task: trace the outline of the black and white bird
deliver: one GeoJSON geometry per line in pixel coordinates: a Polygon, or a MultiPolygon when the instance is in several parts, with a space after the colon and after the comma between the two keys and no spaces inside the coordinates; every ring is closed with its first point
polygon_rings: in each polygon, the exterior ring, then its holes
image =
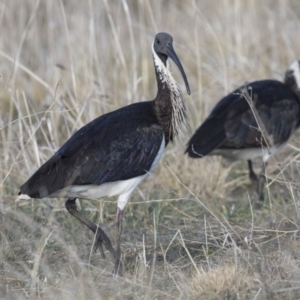
{"type": "Polygon", "coordinates": [[[287,143],[291,136],[299,126],[300,120],[300,61],[296,61],[286,71],[285,78],[283,83],[275,80],[264,80],[252,82],[240,87],[220,100],[207,118],[190,139],[186,151],[191,158],[200,158],[207,155],[220,155],[230,160],[247,160],[249,169],[249,177],[256,185],[260,201],[264,199],[265,169],[268,159],[287,143]],[[263,161],[263,165],[261,173],[258,178],[252,167],[252,160],[260,156],[263,161]]]}
{"type": "Polygon", "coordinates": [[[182,93],[171,72],[170,59],[176,64],[180,71],[186,86],[187,93],[190,94],[188,82],[183,68],[173,48],[173,37],[167,33],[161,32],[156,35],[152,46],[152,50],[158,90],[155,100],[135,103],[103,115],[97,118],[80,129],[45,163],[20,188],[19,199],[30,198],[50,198],[63,197],[68,199],[65,204],[68,211],[96,234],[95,248],[99,247],[104,257],[102,242],[112,255],[115,263],[115,272],[118,273],[121,253],[120,240],[122,229],[122,217],[124,209],[133,191],[149,174],[158,164],[168,143],[185,130],[186,122],[186,109],[182,93]],[[102,229],[88,219],[78,211],[75,202],[76,198],[98,200],[99,198],[119,195],[118,199],[116,219],[117,236],[116,249],[112,246],[110,240],[102,229]]]}

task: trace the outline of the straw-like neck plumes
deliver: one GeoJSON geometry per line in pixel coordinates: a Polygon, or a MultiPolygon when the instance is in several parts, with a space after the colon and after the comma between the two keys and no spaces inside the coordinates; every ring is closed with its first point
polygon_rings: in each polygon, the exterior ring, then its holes
{"type": "Polygon", "coordinates": [[[154,101],[157,114],[160,123],[164,129],[166,137],[166,141],[172,141],[175,135],[181,139],[185,136],[186,132],[186,110],[185,103],[183,97],[182,92],[179,87],[172,74],[171,69],[170,63],[168,57],[164,55],[158,55],[155,51],[152,44],[152,49],[155,69],[157,81],[158,88],[158,92],[156,97],[154,101]]]}
{"type": "Polygon", "coordinates": [[[300,61],[297,61],[293,62],[286,72],[284,81],[287,86],[295,93],[296,93],[299,98],[300,96],[300,61]]]}

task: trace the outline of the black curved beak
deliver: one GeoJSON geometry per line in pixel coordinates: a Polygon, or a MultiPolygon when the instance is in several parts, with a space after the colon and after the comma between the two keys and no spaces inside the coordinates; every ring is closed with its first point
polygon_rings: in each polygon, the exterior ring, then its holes
{"type": "Polygon", "coordinates": [[[172,59],[179,69],[181,73],[185,83],[187,93],[190,95],[190,90],[186,75],[184,70],[178,57],[172,45],[173,44],[168,44],[167,48],[167,52],[166,50],[168,57],[170,57],[172,59]]]}

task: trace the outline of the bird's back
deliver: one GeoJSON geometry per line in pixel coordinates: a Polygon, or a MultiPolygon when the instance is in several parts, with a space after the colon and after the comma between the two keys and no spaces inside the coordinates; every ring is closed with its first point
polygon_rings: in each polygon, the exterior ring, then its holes
{"type": "Polygon", "coordinates": [[[201,126],[197,130],[188,143],[187,152],[192,157],[201,157],[206,155],[217,149],[239,149],[260,148],[263,146],[270,146],[269,143],[278,146],[287,141],[290,136],[299,124],[299,102],[295,94],[283,83],[273,80],[263,80],[250,83],[237,89],[225,97],[221,99],[201,126]],[[258,124],[262,125],[263,135],[258,124]]]}
{"type": "Polygon", "coordinates": [[[104,183],[128,179],[142,175],[149,171],[154,160],[160,148],[163,138],[163,131],[156,118],[152,101],[133,104],[107,114],[101,116],[89,123],[76,132],[54,155],[36,171],[28,181],[21,186],[20,193],[25,194],[33,198],[42,198],[48,196],[57,191],[68,186],[75,185],[100,185],[104,183]]]}

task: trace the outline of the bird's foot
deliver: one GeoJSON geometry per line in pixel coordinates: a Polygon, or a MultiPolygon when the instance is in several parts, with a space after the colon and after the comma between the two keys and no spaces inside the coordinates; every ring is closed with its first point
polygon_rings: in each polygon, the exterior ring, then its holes
{"type": "Polygon", "coordinates": [[[101,256],[101,258],[105,259],[106,258],[104,253],[103,244],[102,237],[102,235],[100,239],[100,237],[95,239],[93,247],[94,252],[98,251],[96,250],[99,249],[101,256]]]}
{"type": "Polygon", "coordinates": [[[94,247],[94,251],[95,251],[99,248],[102,258],[105,258],[105,256],[103,248],[103,243],[107,249],[111,254],[113,257],[114,259],[115,257],[116,253],[112,245],[110,240],[104,231],[98,226],[97,225],[97,229],[95,233],[96,234],[95,238],[94,247]]]}
{"type": "Polygon", "coordinates": [[[110,240],[104,231],[99,227],[98,226],[96,233],[94,245],[94,251],[95,251],[99,248],[102,258],[106,258],[103,249],[103,243],[105,246],[111,254],[113,258],[114,265],[114,269],[113,274],[116,276],[122,276],[122,270],[121,255],[120,238],[117,240],[116,251],[113,247],[110,240]]]}

